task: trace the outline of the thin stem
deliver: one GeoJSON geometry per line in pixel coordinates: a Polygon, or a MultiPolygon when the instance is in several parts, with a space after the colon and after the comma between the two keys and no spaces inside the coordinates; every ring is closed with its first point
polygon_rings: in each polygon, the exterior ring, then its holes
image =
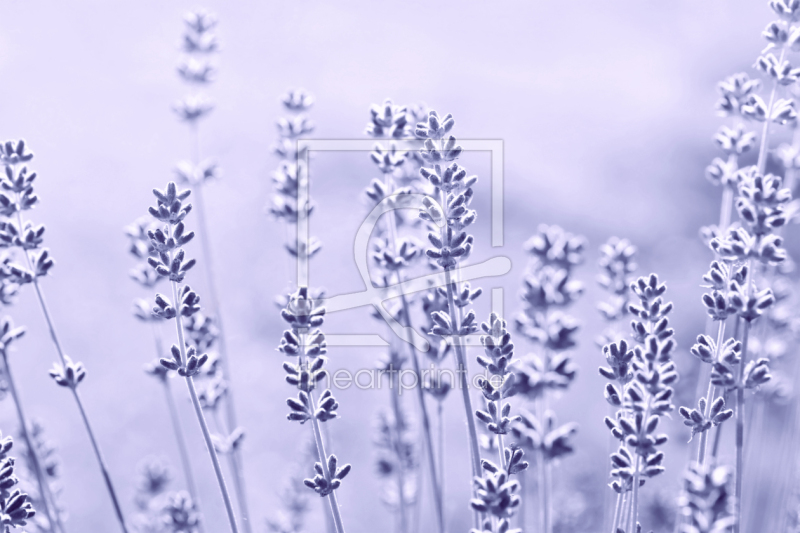
{"type": "MultiPolygon", "coordinates": [[[[218,333],[217,341],[219,349],[220,359],[224,375],[229,384],[225,400],[227,424],[232,429],[238,427],[232,388],[230,368],[225,334],[216,286],[212,256],[203,191],[205,183],[201,181],[194,189],[196,199],[199,234],[206,281],[208,292],[209,309],[216,322],[218,333]]],[[[196,121],[191,123],[192,141],[192,162],[194,166],[199,165],[201,157],[199,127],[196,121]]]]}
{"type": "Polygon", "coordinates": [[[623,521],[626,521],[628,516],[631,502],[630,491],[624,491],[622,494],[622,500],[620,508],[620,512],[614,524],[612,533],[616,533],[619,528],[623,525],[623,521]]]}
{"type": "Polygon", "coordinates": [[[396,452],[400,451],[402,444],[402,432],[405,425],[399,401],[399,396],[401,392],[399,386],[399,376],[395,373],[392,374],[393,388],[397,384],[397,391],[390,391],[394,413],[395,431],[395,452],[398,458],[397,479],[398,488],[400,528],[401,533],[407,533],[408,530],[407,505],[405,497],[405,466],[403,463],[404,457],[396,452]]]}
{"type": "MultiPolygon", "coordinates": [[[[506,469],[506,466],[504,450],[505,450],[504,441],[502,434],[498,432],[497,436],[498,440],[498,447],[500,463],[501,468],[506,469]]],[[[497,412],[502,413],[503,406],[502,389],[497,389],[500,396],[497,402],[497,412]]]]}
{"type": "Polygon", "coordinates": [[[528,471],[527,469],[522,471],[518,474],[520,485],[520,501],[518,519],[519,520],[518,527],[523,531],[527,531],[527,526],[526,522],[527,514],[527,505],[528,483],[527,475],[528,471]]]}
{"type": "Polygon", "coordinates": [[[615,509],[614,513],[611,533],[616,533],[620,516],[621,508],[622,510],[623,497],[623,493],[618,493],[617,495],[615,509]]]}
{"type": "Polygon", "coordinates": [[[20,398],[13,379],[7,354],[2,350],[2,356],[6,374],[6,380],[14,402],[20,426],[20,431],[30,454],[30,458],[40,491],[42,504],[49,523],[51,527],[57,526],[57,529],[63,532],[65,531],[54,499],[38,458],[38,453],[30,436],[27,426],[27,419],[24,414],[20,398]],[[52,502],[54,510],[51,512],[49,500],[52,502]]]}
{"type": "MultiPolygon", "coordinates": [[[[773,85],[767,109],[767,118],[764,122],[757,164],[758,173],[762,175],[764,174],[766,167],[768,146],[769,144],[768,140],[770,129],[772,112],[778,85],[777,80],[773,85]]],[[[785,49],[783,49],[780,56],[780,62],[782,62],[785,54],[785,49]]]]}
{"type": "Polygon", "coordinates": [[[738,533],[742,514],[742,508],[741,501],[743,484],[744,464],[744,428],[745,402],[743,382],[750,328],[750,321],[745,321],[743,325],[742,340],[742,356],[739,366],[739,373],[736,394],[737,401],[735,410],[736,424],[735,444],[736,449],[735,489],[736,515],[736,521],[734,527],[734,533],[738,533]]]}
{"type": "MultiPolygon", "coordinates": [[[[209,429],[202,410],[193,381],[192,376],[185,376],[185,379],[195,411],[211,460],[222,496],[228,517],[230,526],[232,533],[238,533],[238,528],[230,497],[209,429]]],[[[180,310],[175,318],[178,339],[182,365],[186,363],[187,359],[183,328],[181,319],[180,310]]],[[[171,283],[173,296],[177,310],[180,309],[180,302],[178,293],[177,282],[173,281],[171,283]]]]}
{"type": "Polygon", "coordinates": [[[538,481],[537,493],[539,497],[540,513],[540,530],[544,533],[549,533],[550,513],[550,508],[549,495],[547,489],[547,485],[545,469],[545,454],[543,448],[537,449],[538,455],[537,467],[538,481]]]}
{"type": "MultiPolygon", "coordinates": [[[[422,378],[417,351],[411,341],[410,334],[412,326],[409,306],[405,294],[401,292],[400,296],[403,312],[402,320],[405,331],[409,333],[407,338],[403,340],[407,347],[409,357],[412,362],[417,379],[416,393],[422,421],[425,443],[429,461],[431,481],[434,494],[434,501],[437,518],[438,532],[444,533],[445,529],[444,518],[444,494],[440,484],[443,480],[443,474],[437,476],[435,455],[430,421],[425,401],[421,380],[422,378]]],[[[398,236],[395,221],[395,213],[391,210],[386,217],[390,244],[394,253],[397,254],[397,244],[398,236]]],[[[394,185],[391,176],[388,172],[385,176],[385,182],[387,189],[387,194],[392,194],[394,185]]],[[[398,284],[402,285],[403,281],[402,271],[397,269],[396,274],[398,284]]]]}
{"type": "Polygon", "coordinates": [[[438,473],[440,482],[439,487],[442,505],[442,514],[443,516],[442,523],[444,526],[445,502],[444,496],[445,494],[445,420],[443,408],[444,400],[437,400],[437,429],[438,451],[438,473]]]}
{"type": "MultiPolygon", "coordinates": [[[[194,190],[197,209],[198,231],[200,239],[202,256],[205,268],[204,269],[208,291],[208,307],[215,320],[218,331],[217,341],[221,364],[225,378],[231,385],[231,375],[225,334],[215,281],[210,242],[208,236],[208,228],[203,195],[203,185],[198,185],[194,190]]],[[[225,400],[226,416],[228,427],[234,429],[238,426],[234,404],[232,386],[228,386],[225,400]]]]}
{"type": "Polygon", "coordinates": [[[77,388],[71,388],[72,392],[77,404],[97,460],[100,466],[105,483],[109,492],[116,515],[122,530],[126,533],[128,531],[121,508],[114,489],[111,478],[90,424],[82,402],[78,393],[77,388]]]}
{"type": "MultiPolygon", "coordinates": [[[[456,334],[452,338],[455,349],[459,384],[466,413],[472,472],[473,478],[480,477],[481,470],[480,455],[476,425],[474,419],[474,411],[471,400],[468,379],[468,367],[464,348],[461,343],[460,335],[456,334]]],[[[453,290],[452,267],[445,267],[445,280],[449,314],[451,318],[453,328],[456,332],[460,331],[461,325],[460,315],[455,304],[453,290]]],[[[446,191],[441,189],[441,206],[445,220],[448,220],[446,191]]],[[[447,223],[441,227],[442,242],[449,246],[449,241],[447,229],[447,223]]],[[[476,511],[473,516],[475,529],[480,527],[480,514],[476,511]]]]}
{"type": "MultiPolygon", "coordinates": [[[[627,532],[632,533],[636,531],[638,520],[638,503],[640,479],[640,472],[642,456],[636,453],[635,469],[633,479],[630,517],[630,524],[627,532]]],[[[643,419],[645,424],[649,418],[652,398],[648,393],[643,419]]]]}
{"type": "Polygon", "coordinates": [[[231,500],[224,478],[222,471],[213,443],[210,432],[201,407],[194,384],[193,380],[191,376],[186,376],[185,378],[195,412],[203,434],[204,440],[208,450],[222,496],[232,533],[238,533],[238,528],[231,500]]]}
{"type": "MultiPolygon", "coordinates": [[[[458,380],[467,417],[468,436],[470,447],[471,466],[473,478],[480,477],[480,455],[476,425],[474,419],[474,411],[471,400],[468,379],[468,367],[463,346],[459,335],[453,335],[453,341],[456,355],[458,380]]],[[[456,313],[450,269],[446,267],[445,272],[449,313],[453,322],[453,328],[457,331],[461,329],[460,321],[456,313]]],[[[474,520],[476,528],[480,527],[478,513],[475,512],[474,520]]]]}
{"type": "Polygon", "coordinates": [[[163,387],[177,445],[185,477],[187,488],[194,502],[196,508],[199,508],[199,502],[196,487],[190,462],[189,455],[175,402],[172,393],[169,378],[163,379],[163,387]]]}
{"type": "MultiPolygon", "coordinates": [[[[712,446],[711,455],[712,461],[715,461],[718,456],[719,448],[720,443],[721,439],[722,428],[725,424],[719,424],[713,429],[715,430],[713,442],[712,446]]],[[[727,403],[728,398],[726,392],[723,397],[725,398],[727,403]]]]}
{"type": "MultiPolygon", "coordinates": [[[[710,429],[702,432],[698,452],[698,463],[702,465],[705,463],[705,458],[707,453],[708,435],[710,429]]],[[[726,320],[721,320],[718,327],[718,331],[715,349],[715,361],[719,357],[724,337],[726,324],[726,320]]],[[[715,387],[710,377],[709,378],[708,391],[706,397],[706,405],[704,411],[705,418],[708,419],[715,393],[715,387]]]]}
{"type": "MultiPolygon", "coordinates": [[[[188,492],[192,498],[196,508],[199,508],[199,502],[188,450],[178,412],[172,392],[169,378],[165,376],[162,382],[168,409],[181,461],[188,492]]],[[[159,358],[163,355],[162,339],[157,326],[153,323],[153,331],[156,348],[156,353],[159,358]]],[[[202,531],[202,522],[199,527],[202,531]]]]}
{"type": "MultiPolygon", "coordinates": [[[[98,463],[113,505],[117,519],[124,533],[128,532],[124,517],[109,473],[101,453],[81,400],[76,388],[71,388],[75,400],[77,404],[86,430],[88,434],[98,463]]],[[[64,369],[67,365],[66,359],[47,305],[27,249],[22,249],[29,270],[34,276],[32,282],[34,286],[40,308],[44,316],[49,333],[64,369]]],[[[20,234],[23,230],[23,221],[21,211],[18,207],[17,216],[20,234]]],[[[18,206],[20,205],[18,197],[18,206]]]]}
{"type": "MultiPolygon", "coordinates": [[[[252,531],[245,491],[243,477],[241,474],[241,464],[235,450],[231,450],[230,453],[226,454],[229,460],[229,467],[233,475],[234,487],[238,501],[242,520],[245,531],[249,533],[252,531]]],[[[225,423],[220,417],[217,409],[213,409],[212,411],[219,432],[229,436],[230,428],[226,427],[225,423]]]]}
{"type": "MultiPolygon", "coordinates": [[[[332,474],[328,467],[328,456],[325,450],[319,422],[315,416],[312,416],[311,419],[318,455],[323,469],[323,473],[326,479],[331,480],[332,474]]],[[[328,494],[328,498],[336,530],[337,533],[345,533],[335,489],[328,494]]],[[[316,408],[315,401],[313,397],[313,391],[308,392],[311,408],[311,412],[316,413],[316,408]]]]}

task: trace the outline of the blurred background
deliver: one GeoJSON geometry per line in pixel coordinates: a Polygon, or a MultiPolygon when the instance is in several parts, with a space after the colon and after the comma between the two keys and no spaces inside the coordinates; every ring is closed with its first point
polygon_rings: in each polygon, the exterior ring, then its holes
{"type": "MultiPolygon", "coordinates": [[[[289,87],[304,87],[317,97],[310,114],[317,126],[312,139],[363,139],[371,105],[390,97],[399,104],[424,104],[455,117],[458,138],[503,140],[505,152],[505,247],[489,248],[489,190],[486,178],[477,187],[476,260],[502,254],[513,259],[511,274],[475,284],[505,289],[507,315],[519,309],[516,296],[527,260],[521,246],[541,223],[555,223],[589,239],[587,262],[576,271],[588,290],[572,311],[584,325],[575,357],[581,372],[571,390],[553,404],[561,420],[578,422],[577,452],[563,461],[556,479],[557,507],[588,516],[605,497],[607,432],[601,421],[608,410],[596,368],[603,360],[594,340],[604,327],[595,308],[602,295],[595,282],[598,246],[614,235],[631,239],[639,248],[640,275],[656,271],[668,284],[681,351],[675,358],[693,394],[696,365],[687,350],[706,323],[699,284],[711,257],[697,236],[699,227],[718,220],[720,192],[703,178],[704,168],[716,154],[710,139],[722,121],[715,115],[716,83],[729,74],[750,68],[764,44],[759,35],[772,14],[764,1],[725,0],[653,2],[618,0],[611,2],[377,2],[343,0],[338,2],[203,3],[219,15],[219,75],[209,92],[217,107],[201,128],[202,152],[220,163],[223,177],[208,186],[207,205],[240,421],[248,429],[243,456],[255,528],[278,508],[278,492],[310,430],[285,420],[287,388],[276,348],[282,329],[273,298],[289,289],[283,227],[266,215],[274,167],[275,118],[283,114],[279,98],[289,87]]],[[[138,462],[148,454],[167,456],[177,471],[179,464],[157,383],[141,370],[154,356],[150,330],[131,315],[132,298],[144,296],[126,274],[133,265],[122,228],[147,211],[154,187],[164,188],[177,161],[190,157],[189,135],[170,108],[186,91],[175,72],[184,11],[196,6],[171,0],[51,2],[4,0],[0,28],[0,139],[24,138],[33,152],[41,203],[31,216],[47,225],[46,242],[58,265],[43,285],[68,355],[85,363],[89,373],[81,389],[126,509],[131,510],[138,462]]],[[[65,501],[71,531],[113,531],[117,525],[76,409],[46,373],[56,357],[29,286],[8,312],[29,331],[12,357],[29,414],[41,420],[60,449],[65,501]]],[[[366,153],[322,154],[312,161],[312,194],[318,204],[311,226],[325,248],[312,264],[311,281],[335,294],[364,289],[353,260],[352,235],[365,215],[361,192],[376,175],[366,153]]],[[[368,532],[387,514],[376,489],[371,429],[376,407],[389,403],[386,392],[351,389],[338,394],[342,419],[331,426],[333,447],[341,459],[355,464],[340,496],[349,531],[368,532]]],[[[467,530],[468,464],[462,407],[453,395],[448,402],[448,521],[453,532],[467,530]]],[[[226,519],[188,400],[180,406],[198,477],[209,532],[224,530],[226,519]]],[[[648,484],[645,498],[674,498],[688,451],[679,421],[674,421],[664,476],[648,484]]],[[[332,333],[385,333],[364,308],[332,315],[325,328],[332,333]]],[[[330,352],[332,368],[372,368],[382,353],[374,349],[337,349],[330,352]]],[[[0,430],[13,434],[17,426],[10,400],[0,404],[0,430]]],[[[488,177],[489,154],[469,154],[470,173],[488,177]]],[[[308,530],[322,528],[321,514],[314,506],[308,530]]],[[[475,308],[481,321],[488,317],[487,298],[475,308]]],[[[192,284],[203,294],[203,278],[198,271],[192,284]]],[[[431,516],[429,503],[423,502],[423,518],[431,516]]]]}

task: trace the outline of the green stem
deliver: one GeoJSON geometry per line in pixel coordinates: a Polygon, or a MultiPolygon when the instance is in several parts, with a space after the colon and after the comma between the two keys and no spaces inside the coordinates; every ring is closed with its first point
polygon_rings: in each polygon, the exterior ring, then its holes
{"type": "Polygon", "coordinates": [[[65,530],[59,514],[56,503],[40,463],[37,450],[29,434],[27,426],[27,419],[23,412],[22,404],[13,379],[7,355],[3,349],[2,356],[5,369],[8,387],[11,393],[16,410],[20,426],[20,431],[30,454],[30,458],[40,491],[41,499],[48,522],[51,528],[55,527],[63,533],[65,530]],[[49,500],[51,501],[54,509],[51,512],[49,500]]]}

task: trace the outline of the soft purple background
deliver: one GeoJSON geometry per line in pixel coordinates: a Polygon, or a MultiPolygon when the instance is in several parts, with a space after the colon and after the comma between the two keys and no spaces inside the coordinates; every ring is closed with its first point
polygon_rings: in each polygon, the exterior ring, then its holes
{"type": "MultiPolygon", "coordinates": [[[[272,297],[286,288],[282,228],[264,214],[276,161],[268,149],[276,138],[273,122],[281,111],[278,98],[288,87],[303,86],[317,96],[313,111],[317,138],[361,138],[370,105],[389,96],[401,104],[423,101],[444,113],[454,113],[460,137],[505,140],[506,249],[489,250],[487,226],[478,226],[477,258],[503,253],[515,260],[514,271],[503,280],[510,314],[525,263],[519,248],[540,222],[557,223],[590,239],[588,264],[578,270],[589,290],[574,311],[586,325],[576,357],[582,372],[569,395],[554,404],[562,419],[579,421],[578,454],[564,462],[567,473],[588,466],[600,476],[596,494],[601,494],[607,440],[600,421],[607,409],[595,368],[601,360],[592,340],[602,327],[593,308],[601,293],[594,286],[596,247],[613,234],[630,237],[641,249],[641,273],[657,270],[669,283],[677,309],[675,323],[684,351],[706,323],[697,288],[709,257],[696,238],[697,228],[718,218],[719,193],[703,179],[703,168],[714,154],[710,139],[720,122],[713,112],[716,81],[750,65],[763,45],[758,34],[771,18],[766,3],[724,0],[577,2],[206,2],[220,16],[220,75],[210,92],[219,106],[202,127],[203,152],[221,162],[225,177],[208,188],[208,206],[241,422],[247,429],[245,464],[255,528],[276,509],[276,492],[309,428],[286,423],[283,399],[288,393],[274,348],[281,330],[272,297]]],[[[131,298],[142,295],[126,275],[132,264],[121,228],[146,211],[152,186],[164,187],[175,161],[189,156],[188,134],[169,109],[185,92],[175,72],[184,9],[194,6],[172,1],[106,2],[51,2],[4,0],[0,20],[0,139],[24,137],[34,152],[41,205],[31,214],[47,226],[47,243],[59,264],[43,285],[68,353],[86,364],[89,374],[81,389],[126,509],[130,511],[137,463],[145,454],[164,454],[179,466],[159,388],[140,369],[153,356],[150,332],[130,316],[131,298]]],[[[10,313],[29,330],[13,360],[29,413],[45,421],[49,436],[59,442],[70,531],[115,531],[114,517],[74,405],[46,374],[55,356],[31,291],[26,290],[10,313]]],[[[313,280],[335,293],[362,288],[352,260],[351,236],[364,212],[355,199],[375,173],[364,155],[332,153],[315,160],[313,193],[319,206],[312,227],[326,247],[313,266],[313,280]]],[[[356,467],[340,493],[349,532],[370,532],[386,512],[378,500],[372,463],[370,423],[376,406],[388,403],[386,393],[340,393],[342,420],[332,424],[335,452],[356,467]]],[[[466,529],[467,467],[461,405],[454,396],[449,403],[449,511],[452,531],[466,529]]],[[[187,402],[181,401],[210,531],[224,530],[224,516],[197,427],[187,402]]],[[[363,310],[330,317],[328,331],[370,332],[380,329],[363,310]]],[[[334,365],[355,369],[374,364],[377,352],[340,350],[330,353],[334,365]]],[[[666,465],[675,475],[686,458],[681,435],[670,449],[666,465]]],[[[15,431],[16,423],[8,400],[0,408],[3,432],[15,431]]],[[[484,179],[475,205],[488,221],[488,190],[484,179]]],[[[485,176],[489,162],[475,155],[470,170],[485,176]]],[[[683,352],[677,359],[687,372],[695,366],[683,352]]],[[[674,488],[673,475],[652,485],[674,488]]],[[[484,320],[488,301],[477,308],[484,320]]],[[[199,271],[193,284],[204,289],[199,271]]]]}

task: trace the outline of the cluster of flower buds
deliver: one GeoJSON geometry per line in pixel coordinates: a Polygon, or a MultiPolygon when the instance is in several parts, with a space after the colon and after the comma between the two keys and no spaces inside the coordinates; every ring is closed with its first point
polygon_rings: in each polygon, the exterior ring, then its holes
{"type": "MultiPolygon", "coordinates": [[[[736,175],[739,168],[739,158],[753,148],[756,142],[756,134],[746,129],[744,121],[750,121],[754,118],[753,109],[763,102],[756,94],[761,84],[759,80],[750,78],[747,73],[738,73],[729,77],[718,84],[720,99],[717,104],[717,110],[721,116],[733,118],[735,122],[733,126],[722,125],[713,138],[715,145],[723,152],[723,157],[715,157],[704,173],[706,177],[713,185],[724,187],[723,202],[730,202],[729,197],[735,190],[738,182],[736,175]]],[[[730,223],[727,206],[723,206],[723,216],[719,223],[725,227],[714,225],[701,228],[701,236],[705,243],[725,231],[730,223]]]]}
{"type": "Polygon", "coordinates": [[[520,295],[525,309],[515,317],[516,329],[532,342],[544,349],[542,354],[533,353],[522,358],[516,369],[516,390],[531,400],[539,398],[551,389],[566,389],[576,376],[577,371],[567,351],[576,345],[575,335],[579,327],[578,323],[563,310],[579,298],[583,291],[583,283],[572,279],[572,268],[582,263],[585,241],[582,237],[572,235],[557,226],[540,225],[536,234],[525,244],[525,248],[533,257],[533,262],[523,280],[523,288],[520,295]]]}
{"type": "Polygon", "coordinates": [[[25,331],[25,327],[15,327],[11,318],[12,317],[6,316],[0,319],[0,355],[7,356],[9,348],[16,340],[24,335],[25,331]]]}
{"type": "Polygon", "coordinates": [[[540,451],[546,461],[553,461],[574,452],[572,441],[578,430],[577,424],[572,422],[559,425],[555,414],[551,411],[546,411],[542,420],[522,408],[520,412],[520,422],[514,425],[512,429],[513,440],[518,446],[530,451],[540,451]]]}
{"type": "Polygon", "coordinates": [[[683,419],[684,424],[692,429],[692,437],[697,434],[708,430],[712,427],[716,427],[733,416],[733,410],[729,409],[725,410],[725,402],[723,397],[718,397],[710,406],[707,411],[707,398],[701,397],[698,401],[698,409],[691,409],[681,406],[679,409],[679,413],[683,419]]]}
{"type": "Polygon", "coordinates": [[[184,491],[179,491],[169,495],[166,503],[163,508],[162,516],[162,521],[167,531],[182,532],[188,532],[197,531],[200,523],[200,515],[193,500],[188,492],[184,491]]]}
{"type": "Polygon", "coordinates": [[[735,204],[743,226],[730,229],[726,235],[711,239],[710,246],[727,266],[712,265],[712,270],[718,271],[713,280],[715,292],[703,299],[707,307],[721,320],[734,310],[742,318],[750,322],[759,317],[775,303],[775,298],[770,288],[755,290],[751,272],[735,267],[754,259],[765,265],[782,263],[787,257],[781,237],[775,232],[786,223],[787,219],[784,208],[791,199],[791,192],[782,186],[782,178],[772,175],[761,176],[753,167],[738,172],[738,194],[735,204]],[[721,289],[727,289],[727,294],[722,294],[721,289]],[[729,282],[722,284],[727,276],[729,282]]]}
{"type": "MultiPolygon", "coordinates": [[[[765,73],[773,82],[776,87],[793,85],[800,75],[800,68],[794,68],[789,61],[785,59],[786,52],[796,52],[800,50],[800,28],[791,25],[797,21],[797,10],[794,0],[777,0],[769,3],[773,10],[778,15],[779,19],[768,24],[762,35],[768,44],[756,61],[755,67],[765,73]]],[[[794,125],[797,120],[797,113],[792,99],[778,99],[772,103],[771,107],[760,97],[754,94],[750,94],[746,102],[740,107],[740,111],[743,116],[761,122],[769,120],[776,123],[794,125]]]]}
{"type": "MultiPolygon", "coordinates": [[[[499,437],[511,433],[513,426],[522,420],[520,416],[511,416],[511,404],[502,402],[515,394],[514,386],[515,376],[511,369],[514,364],[514,346],[505,320],[492,313],[487,322],[480,325],[485,335],[480,338],[484,349],[484,354],[478,357],[478,363],[490,373],[489,378],[481,378],[479,384],[487,406],[486,410],[477,410],[474,415],[486,425],[486,429],[499,437]]],[[[523,461],[524,453],[520,447],[504,447],[500,450],[502,462],[499,466],[488,460],[482,460],[482,465],[489,475],[494,475],[500,470],[504,470],[509,476],[528,468],[528,463],[523,461]]],[[[502,438],[497,440],[502,444],[502,438]]]]}
{"type": "Polygon", "coordinates": [[[529,340],[546,348],[550,352],[559,353],[575,346],[575,335],[578,329],[578,323],[562,311],[571,304],[583,293],[583,286],[581,282],[571,279],[572,268],[582,263],[585,244],[583,237],[573,235],[556,226],[549,226],[542,224],[536,234],[526,243],[525,248],[534,259],[523,281],[523,289],[520,295],[524,303],[524,310],[516,318],[517,329],[529,340]]]}
{"type": "Polygon", "coordinates": [[[665,303],[663,299],[666,287],[654,273],[648,277],[640,277],[629,287],[639,300],[638,304],[629,304],[629,311],[635,318],[631,321],[632,335],[637,344],[632,350],[624,340],[605,346],[603,350],[609,367],[601,367],[600,372],[607,379],[618,382],[606,384],[605,399],[612,405],[619,408],[615,418],[606,417],[605,422],[614,437],[620,441],[620,447],[611,456],[613,480],[609,486],[620,495],[643,484],[645,479],[655,476],[664,471],[663,462],[664,454],[656,448],[667,442],[667,435],[656,433],[661,417],[675,409],[671,402],[673,395],[672,387],[679,378],[671,355],[675,348],[674,330],[670,328],[668,316],[673,308],[672,303],[665,303]]]}
{"type": "Polygon", "coordinates": [[[338,461],[335,455],[331,454],[328,457],[326,466],[319,462],[314,465],[315,474],[314,478],[304,479],[305,485],[312,489],[322,497],[327,496],[335,490],[339,488],[343,479],[347,476],[351,469],[351,464],[346,464],[342,466],[338,466],[338,461]]]}
{"type": "MultiPolygon", "coordinates": [[[[144,288],[151,289],[157,285],[164,277],[153,269],[148,263],[149,258],[159,256],[148,234],[153,228],[153,221],[151,216],[144,216],[139,218],[123,230],[129,240],[129,252],[137,261],[137,265],[128,272],[131,279],[144,288]]],[[[141,314],[138,309],[141,305],[138,299],[135,303],[134,315],[144,321],[152,320],[152,313],[141,314]]]]}
{"type": "Polygon", "coordinates": [[[473,509],[496,519],[506,520],[513,515],[521,502],[520,497],[517,493],[520,487],[519,481],[510,479],[510,475],[503,470],[496,473],[487,473],[484,477],[475,478],[474,482],[477,488],[476,497],[471,500],[471,505],[473,509]]]}
{"type": "Polygon", "coordinates": [[[370,107],[370,121],[366,128],[365,133],[371,137],[378,138],[389,138],[400,139],[408,137],[411,133],[410,131],[409,114],[406,106],[395,105],[391,99],[387,99],[381,104],[375,104],[370,107]]]}
{"type": "Polygon", "coordinates": [[[679,502],[680,514],[683,526],[682,531],[691,531],[697,533],[714,533],[728,531],[737,523],[734,511],[733,476],[732,469],[726,466],[702,465],[693,462],[683,476],[683,484],[679,502]]]}
{"type": "MultiPolygon", "coordinates": [[[[416,126],[415,135],[424,145],[416,154],[426,164],[434,163],[432,167],[420,167],[419,175],[427,185],[429,196],[425,197],[418,217],[429,225],[428,239],[432,247],[425,250],[432,263],[448,272],[457,268],[460,262],[470,256],[475,238],[464,231],[476,221],[477,213],[469,207],[475,193],[472,188],[477,182],[477,176],[467,176],[467,170],[453,161],[462,153],[454,136],[445,137],[454,127],[454,118],[448,114],[442,120],[436,111],[431,110],[416,126]]],[[[423,311],[430,320],[426,333],[444,337],[452,335],[468,335],[478,330],[474,312],[467,309],[481,294],[483,290],[451,279],[446,287],[440,287],[429,292],[423,300],[423,311]]],[[[433,342],[429,353],[435,362],[439,363],[448,352],[447,345],[433,342]]],[[[456,354],[459,365],[466,365],[466,359],[457,345],[456,354]]]]}
{"type": "Polygon", "coordinates": [[[0,162],[4,167],[4,172],[0,177],[0,215],[8,217],[8,220],[0,222],[0,248],[17,247],[25,256],[25,266],[4,259],[2,266],[2,274],[3,284],[10,284],[3,292],[15,293],[18,286],[32,282],[48,274],[55,263],[47,249],[42,248],[45,229],[44,225],[35,226],[32,222],[24,220],[22,213],[33,208],[38,202],[38,198],[34,191],[33,183],[37,176],[35,172],[30,172],[27,165],[33,158],[33,154],[27,150],[24,140],[5,142],[0,149],[0,162]]]}
{"type": "MultiPolygon", "coordinates": [[[[184,19],[185,27],[182,44],[183,55],[177,69],[179,75],[184,82],[193,85],[205,85],[213,81],[216,70],[213,64],[211,57],[219,48],[217,37],[213,30],[218,22],[216,16],[202,9],[198,9],[187,13],[184,19]]],[[[198,120],[208,115],[214,107],[207,97],[201,94],[192,94],[175,104],[174,109],[180,119],[191,124],[195,125],[198,120]]],[[[192,172],[186,177],[194,180],[197,176],[192,172]]]]}
{"type": "MultiPolygon", "coordinates": [[[[174,182],[169,182],[164,191],[152,190],[158,205],[149,208],[150,214],[164,226],[150,227],[144,230],[149,240],[149,245],[146,258],[148,263],[157,274],[176,284],[182,282],[186,274],[196,263],[194,259],[187,260],[182,246],[192,240],[195,232],[186,232],[184,220],[191,210],[191,204],[184,203],[190,194],[189,190],[179,191],[174,182]]],[[[185,285],[177,289],[178,301],[173,304],[167,296],[156,294],[155,303],[151,310],[152,315],[165,320],[189,318],[200,311],[200,297],[190,286],[185,285]]],[[[209,358],[208,354],[199,354],[194,346],[190,346],[183,357],[179,346],[173,345],[171,349],[171,358],[160,358],[160,364],[166,369],[176,371],[183,377],[197,376],[209,358]]]]}
{"type": "MultiPolygon", "coordinates": [[[[308,287],[301,287],[289,297],[287,306],[281,311],[281,316],[291,328],[284,331],[278,349],[281,353],[298,357],[297,363],[284,362],[283,367],[287,374],[286,381],[299,390],[297,398],[291,397],[286,400],[291,412],[286,416],[290,421],[305,422],[311,420],[316,432],[318,423],[338,418],[337,410],[339,405],[330,389],[326,389],[315,402],[313,395],[317,383],[329,375],[325,369],[327,346],[324,335],[319,328],[324,322],[325,308],[309,295],[308,287]]],[[[322,496],[326,496],[338,487],[351,468],[349,464],[336,468],[336,457],[332,455],[328,458],[328,464],[316,463],[317,476],[304,482],[322,496]]],[[[323,450],[319,450],[321,459],[323,450]]]]}
{"type": "MultiPolygon", "coordinates": [[[[290,115],[279,119],[277,123],[279,138],[272,151],[281,159],[277,169],[273,174],[274,193],[269,211],[272,215],[290,224],[296,223],[300,211],[310,215],[314,206],[309,199],[307,204],[302,206],[298,205],[299,188],[308,186],[300,180],[306,180],[308,176],[305,151],[298,148],[298,139],[313,132],[314,125],[305,113],[314,103],[313,97],[303,89],[295,89],[288,92],[282,99],[283,106],[290,115]]],[[[309,257],[314,253],[309,250],[309,257]]],[[[320,247],[316,245],[314,251],[320,247]]]]}
{"type": "Polygon", "coordinates": [[[418,216],[433,226],[428,238],[433,247],[426,250],[426,254],[442,268],[453,270],[459,262],[469,256],[475,239],[464,230],[475,222],[476,212],[469,207],[474,195],[473,187],[477,181],[477,176],[467,176],[467,170],[454,162],[462,152],[454,136],[444,137],[452,128],[455,122],[450,114],[440,121],[436,111],[430,111],[426,122],[417,123],[415,133],[418,138],[424,140],[423,148],[417,153],[428,163],[433,163],[433,166],[420,168],[420,176],[429,182],[433,189],[432,197],[426,198],[418,216]]]}
{"type": "Polygon", "coordinates": [[[608,300],[602,301],[598,304],[598,309],[609,326],[596,341],[599,346],[603,346],[620,337],[614,326],[617,322],[628,314],[628,308],[630,297],[630,284],[632,280],[632,276],[637,267],[636,260],[637,248],[626,239],[612,237],[601,246],[599,264],[601,271],[597,278],[598,283],[602,289],[608,293],[608,300]]]}
{"type": "Polygon", "coordinates": [[[16,486],[19,482],[15,474],[15,459],[8,454],[13,446],[13,439],[9,436],[0,439],[0,522],[3,526],[3,531],[9,531],[13,528],[25,526],[36,513],[26,493],[21,492],[16,486]]]}

